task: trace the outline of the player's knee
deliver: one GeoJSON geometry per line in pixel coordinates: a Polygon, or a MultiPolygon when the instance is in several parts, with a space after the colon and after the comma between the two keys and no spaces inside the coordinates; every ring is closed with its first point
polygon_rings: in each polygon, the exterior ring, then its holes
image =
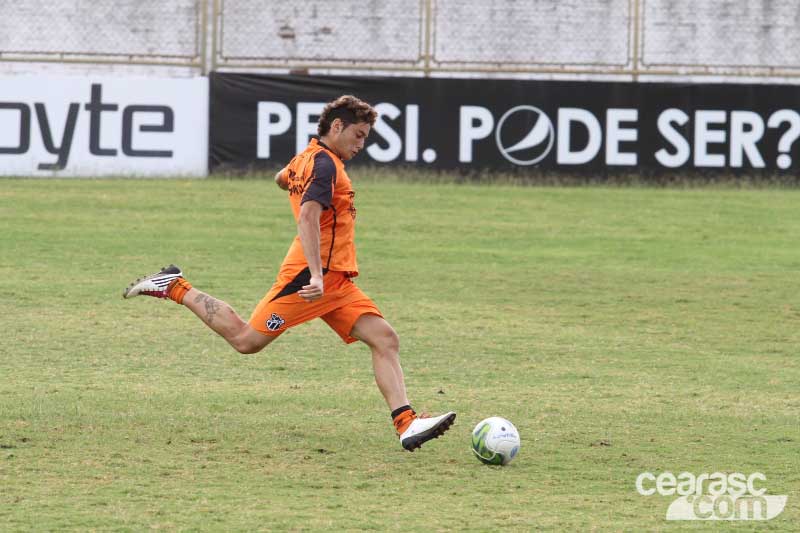
{"type": "Polygon", "coordinates": [[[387,324],[387,326],[378,338],[377,347],[382,353],[389,355],[396,355],[399,351],[400,342],[399,337],[393,328],[387,324]]]}
{"type": "Polygon", "coordinates": [[[245,355],[259,353],[264,347],[248,341],[238,341],[233,343],[232,342],[233,347],[241,354],[245,355]]]}
{"type": "Polygon", "coordinates": [[[271,339],[259,335],[257,336],[253,335],[249,328],[244,328],[241,332],[230,341],[231,346],[237,351],[242,354],[254,354],[260,352],[268,344],[271,339]]]}

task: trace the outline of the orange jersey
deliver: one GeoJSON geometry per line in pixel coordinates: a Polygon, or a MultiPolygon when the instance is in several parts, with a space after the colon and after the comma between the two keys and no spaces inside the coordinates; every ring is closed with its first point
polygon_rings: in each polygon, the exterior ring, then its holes
{"type": "MultiPolygon", "coordinates": [[[[350,278],[358,275],[354,238],[356,211],[354,204],[355,193],[342,161],[318,139],[313,138],[304,151],[294,157],[285,170],[289,188],[289,198],[295,219],[298,220],[301,206],[305,201],[318,201],[324,209],[320,218],[320,254],[324,271],[334,271],[343,272],[350,278]]],[[[293,279],[308,266],[298,234],[294,240],[282,264],[278,278],[285,280],[293,279]]]]}
{"type": "Polygon", "coordinates": [[[357,341],[350,335],[359,317],[368,314],[382,316],[375,304],[350,280],[358,274],[354,237],[356,210],[354,206],[354,193],[351,182],[345,171],[343,162],[319,140],[313,138],[305,150],[293,158],[283,173],[288,182],[289,198],[296,222],[303,202],[317,201],[324,207],[320,217],[320,253],[323,269],[324,294],[318,301],[307,302],[296,293],[310,281],[310,273],[299,236],[295,238],[284,260],[274,284],[252,313],[249,324],[264,335],[278,336],[288,329],[304,322],[320,317],[348,343],[357,341]]]}

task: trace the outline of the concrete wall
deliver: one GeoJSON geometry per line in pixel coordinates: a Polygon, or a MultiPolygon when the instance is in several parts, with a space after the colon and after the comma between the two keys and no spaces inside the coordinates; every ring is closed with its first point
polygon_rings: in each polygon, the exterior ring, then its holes
{"type": "Polygon", "coordinates": [[[796,0],[722,0],[718,1],[702,0],[645,0],[643,4],[642,49],[641,62],[646,65],[708,65],[712,67],[733,66],[758,66],[797,69],[800,65],[800,3],[796,0]]]}
{"type": "Polygon", "coordinates": [[[117,1],[103,0],[87,1],[1,0],[0,5],[0,49],[3,53],[44,54],[62,53],[73,55],[92,54],[134,56],[171,56],[191,58],[199,53],[196,22],[200,14],[196,0],[127,0],[117,1]]]}
{"type": "Polygon", "coordinates": [[[437,0],[433,27],[436,39],[433,54],[435,64],[443,66],[465,64],[512,64],[516,66],[535,65],[605,65],[623,67],[629,62],[629,0],[559,1],[555,0],[467,2],[456,0],[437,0]]]}
{"type": "Polygon", "coordinates": [[[86,73],[194,76],[211,70],[284,71],[303,68],[314,72],[372,72],[409,75],[550,77],[594,79],[682,79],[787,81],[795,84],[800,78],[800,2],[796,0],[309,0],[101,0],[88,1],[0,0],[0,73],[86,73]],[[55,61],[35,64],[32,59],[55,61]]]}

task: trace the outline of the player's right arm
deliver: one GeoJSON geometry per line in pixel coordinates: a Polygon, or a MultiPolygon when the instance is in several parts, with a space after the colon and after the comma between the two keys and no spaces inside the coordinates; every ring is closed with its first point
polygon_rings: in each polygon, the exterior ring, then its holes
{"type": "Polygon", "coordinates": [[[288,176],[287,167],[284,168],[277,172],[274,179],[276,184],[283,190],[288,190],[289,185],[288,184],[288,176]]]}

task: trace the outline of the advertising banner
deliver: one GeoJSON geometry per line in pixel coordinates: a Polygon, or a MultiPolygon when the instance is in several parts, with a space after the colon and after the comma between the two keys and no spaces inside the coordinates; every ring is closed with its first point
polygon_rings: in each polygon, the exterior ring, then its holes
{"type": "Polygon", "coordinates": [[[361,155],[354,159],[353,164],[408,165],[441,169],[493,169],[513,172],[540,169],[579,173],[640,172],[646,174],[723,172],[740,173],[797,173],[800,163],[800,87],[767,85],[689,84],[371,77],[265,75],[213,73],[211,77],[211,168],[275,167],[283,164],[307,144],[325,103],[343,94],[353,94],[376,106],[380,116],[361,155]]]}
{"type": "Polygon", "coordinates": [[[13,176],[180,176],[205,176],[208,168],[208,78],[183,79],[21,76],[10,76],[0,79],[0,175],[13,176]]]}

